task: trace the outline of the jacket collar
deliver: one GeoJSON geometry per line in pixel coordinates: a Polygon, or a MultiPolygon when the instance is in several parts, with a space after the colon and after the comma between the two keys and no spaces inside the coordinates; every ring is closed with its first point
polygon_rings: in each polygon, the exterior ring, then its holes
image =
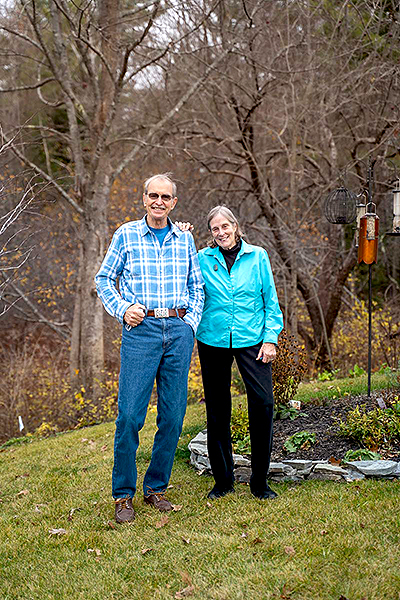
{"type": "MultiPolygon", "coordinates": [[[[225,263],[222,253],[221,254],[220,250],[219,246],[213,248],[209,247],[204,250],[204,254],[214,256],[217,258],[221,261],[222,259],[225,263]]],[[[238,258],[244,254],[246,254],[254,252],[254,247],[249,244],[242,238],[242,245],[237,257],[238,258]]]]}

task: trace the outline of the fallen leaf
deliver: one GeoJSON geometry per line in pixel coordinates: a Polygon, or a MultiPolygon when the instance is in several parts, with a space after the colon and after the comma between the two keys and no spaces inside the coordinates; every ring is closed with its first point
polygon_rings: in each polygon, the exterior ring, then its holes
{"type": "Polygon", "coordinates": [[[257,537],[258,538],[255,538],[252,542],[253,545],[263,543],[263,540],[261,538],[257,537]]]}
{"type": "Polygon", "coordinates": [[[24,496],[28,494],[29,494],[29,490],[25,489],[23,490],[22,490],[16,495],[19,496],[24,496]]]}
{"type": "Polygon", "coordinates": [[[72,521],[74,513],[74,512],[82,510],[81,508],[71,508],[71,509],[67,518],[68,521],[72,521]]]}
{"type": "Polygon", "coordinates": [[[107,524],[109,528],[116,530],[117,528],[115,524],[111,521],[108,521],[107,524]]]}
{"type": "Polygon", "coordinates": [[[182,510],[183,506],[184,505],[172,505],[173,509],[174,512],[178,512],[178,511],[182,510]]]}
{"type": "Polygon", "coordinates": [[[163,514],[159,522],[156,523],[155,527],[157,528],[161,528],[165,526],[168,522],[168,515],[165,514],[164,516],[163,514]]]}
{"type": "Polygon", "coordinates": [[[286,584],[284,584],[282,589],[280,598],[283,600],[290,600],[290,598],[293,592],[288,589],[286,584]]]}
{"type": "Polygon", "coordinates": [[[190,585],[177,592],[176,591],[175,597],[176,599],[180,599],[191,595],[193,594],[195,589],[194,586],[195,585],[190,585]]]}
{"type": "Polygon", "coordinates": [[[328,460],[328,461],[330,464],[338,466],[341,465],[341,460],[339,459],[337,459],[333,456],[331,456],[328,460]]]}
{"type": "Polygon", "coordinates": [[[54,535],[63,535],[67,533],[67,532],[65,529],[61,528],[54,528],[49,530],[49,534],[54,535]]]}
{"type": "Polygon", "coordinates": [[[284,549],[285,553],[291,556],[295,555],[296,552],[293,546],[285,546],[284,549]]]}
{"type": "Polygon", "coordinates": [[[104,452],[107,450],[108,446],[109,445],[105,444],[101,447],[101,451],[104,452]]]}
{"type": "Polygon", "coordinates": [[[152,548],[146,548],[141,550],[141,554],[144,555],[147,553],[152,551],[154,549],[152,548]]]}
{"type": "Polygon", "coordinates": [[[184,543],[189,544],[190,542],[190,538],[186,538],[182,536],[181,538],[184,543]]]}

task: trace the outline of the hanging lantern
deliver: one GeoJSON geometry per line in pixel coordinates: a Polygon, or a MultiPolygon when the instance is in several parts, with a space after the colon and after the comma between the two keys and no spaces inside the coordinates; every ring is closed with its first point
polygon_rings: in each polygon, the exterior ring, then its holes
{"type": "Polygon", "coordinates": [[[376,213],[376,207],[374,202],[368,203],[366,212],[360,219],[360,231],[359,235],[358,258],[359,263],[363,262],[370,265],[377,262],[378,237],[379,227],[379,218],[376,213]]]}
{"type": "Polygon", "coordinates": [[[400,178],[396,182],[395,187],[392,191],[393,195],[393,218],[392,231],[387,235],[400,235],[400,178]]]}
{"type": "Polygon", "coordinates": [[[324,213],[326,218],[330,223],[339,224],[347,224],[353,222],[356,217],[357,196],[344,187],[340,187],[329,194],[324,203],[324,213]]]}

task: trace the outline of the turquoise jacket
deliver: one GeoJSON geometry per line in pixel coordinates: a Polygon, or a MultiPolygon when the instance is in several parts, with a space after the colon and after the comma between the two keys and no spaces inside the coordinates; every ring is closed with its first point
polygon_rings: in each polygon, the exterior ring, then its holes
{"type": "Polygon", "coordinates": [[[200,266],[205,284],[205,301],[201,320],[196,335],[197,339],[208,345],[228,348],[232,337],[232,348],[240,348],[255,345],[261,342],[277,343],[278,336],[283,326],[283,317],[279,305],[269,259],[267,253],[263,248],[249,244],[242,240],[242,246],[229,274],[224,257],[218,247],[201,249],[198,255],[200,266]]]}

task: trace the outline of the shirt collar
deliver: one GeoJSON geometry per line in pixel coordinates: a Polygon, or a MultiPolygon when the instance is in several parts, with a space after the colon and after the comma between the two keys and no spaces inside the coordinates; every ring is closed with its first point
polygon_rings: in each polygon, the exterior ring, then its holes
{"type": "MultiPolygon", "coordinates": [[[[146,235],[151,233],[150,229],[147,223],[146,216],[146,215],[140,220],[139,224],[139,228],[140,234],[142,237],[146,235]]],[[[176,225],[174,225],[169,217],[167,217],[168,223],[170,226],[170,230],[171,232],[179,237],[182,232],[180,230],[176,225]]]]}

